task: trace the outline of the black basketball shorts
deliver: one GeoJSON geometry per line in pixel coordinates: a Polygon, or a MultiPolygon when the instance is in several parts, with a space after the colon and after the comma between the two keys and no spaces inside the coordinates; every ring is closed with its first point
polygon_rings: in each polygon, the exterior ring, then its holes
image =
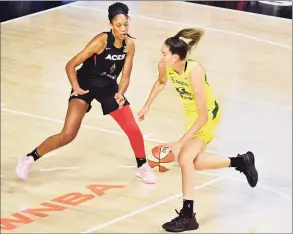
{"type": "MultiPolygon", "coordinates": [[[[98,87],[88,89],[84,86],[80,84],[80,88],[84,90],[89,90],[89,92],[85,94],[76,96],[70,96],[69,98],[69,102],[73,99],[77,98],[78,99],[84,100],[89,106],[87,112],[89,112],[90,111],[92,107],[91,103],[94,99],[98,101],[101,105],[102,110],[104,115],[106,115],[118,109],[119,107],[118,103],[114,97],[115,95],[118,91],[118,84],[110,85],[103,87],[96,88],[98,87]]],[[[128,105],[130,104],[126,98],[125,99],[124,106],[128,105]]],[[[73,89],[72,88],[71,93],[72,94],[73,93],[73,89]]]]}

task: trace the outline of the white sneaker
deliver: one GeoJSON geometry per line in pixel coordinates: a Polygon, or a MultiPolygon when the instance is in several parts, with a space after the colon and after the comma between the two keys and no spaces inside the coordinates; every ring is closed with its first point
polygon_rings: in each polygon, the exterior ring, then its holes
{"type": "Polygon", "coordinates": [[[18,166],[16,168],[16,173],[18,177],[24,180],[26,180],[27,179],[31,168],[34,162],[34,158],[31,156],[24,156],[20,158],[18,162],[18,166]]]}
{"type": "Polygon", "coordinates": [[[144,164],[140,167],[137,169],[136,174],[139,178],[142,178],[143,182],[147,183],[148,184],[155,184],[156,182],[156,178],[155,174],[151,168],[148,164],[149,163],[146,163],[144,164]]]}

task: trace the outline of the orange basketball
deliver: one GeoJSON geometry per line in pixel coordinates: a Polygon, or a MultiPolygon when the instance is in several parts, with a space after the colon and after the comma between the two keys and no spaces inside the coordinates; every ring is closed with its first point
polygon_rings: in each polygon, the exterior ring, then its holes
{"type": "Polygon", "coordinates": [[[152,154],[148,159],[148,163],[152,169],[153,168],[156,171],[161,172],[165,172],[173,168],[174,164],[175,157],[174,155],[170,149],[165,147],[164,147],[157,146],[152,149],[152,154]]]}

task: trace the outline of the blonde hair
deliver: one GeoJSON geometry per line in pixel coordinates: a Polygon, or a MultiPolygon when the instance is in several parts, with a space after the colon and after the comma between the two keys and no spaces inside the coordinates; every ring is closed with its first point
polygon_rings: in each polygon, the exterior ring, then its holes
{"type": "Polygon", "coordinates": [[[174,36],[184,41],[188,46],[188,51],[189,51],[195,46],[198,44],[202,37],[205,33],[206,32],[202,29],[198,28],[185,28],[187,29],[183,29],[174,36]],[[188,42],[187,42],[183,39],[187,39],[190,41],[188,42]]]}
{"type": "Polygon", "coordinates": [[[180,31],[174,36],[167,39],[166,39],[165,43],[169,48],[170,52],[173,54],[178,54],[181,60],[184,60],[186,57],[188,52],[190,52],[192,48],[198,44],[205,32],[203,29],[197,28],[185,28],[187,29],[183,29],[180,31]]]}

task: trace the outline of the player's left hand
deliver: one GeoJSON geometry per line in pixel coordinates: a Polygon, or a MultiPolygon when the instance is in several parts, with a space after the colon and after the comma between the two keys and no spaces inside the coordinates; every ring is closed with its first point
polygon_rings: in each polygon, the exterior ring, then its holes
{"type": "Polygon", "coordinates": [[[179,141],[176,142],[166,143],[159,146],[169,148],[173,153],[176,152],[180,151],[180,150],[183,146],[183,144],[179,141]]]}
{"type": "Polygon", "coordinates": [[[119,109],[122,108],[125,102],[125,98],[122,94],[118,93],[116,93],[114,97],[119,106],[119,109]]]}

